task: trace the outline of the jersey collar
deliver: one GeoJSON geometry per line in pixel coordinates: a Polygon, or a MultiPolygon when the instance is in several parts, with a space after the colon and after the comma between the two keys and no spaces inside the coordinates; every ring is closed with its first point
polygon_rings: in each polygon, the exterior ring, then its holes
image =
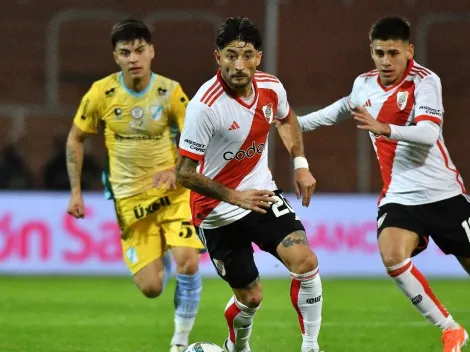
{"type": "Polygon", "coordinates": [[[250,109],[256,104],[258,97],[258,89],[256,81],[256,80],[253,76],[252,82],[255,96],[250,104],[247,104],[243,99],[238,96],[234,94],[233,90],[229,87],[223,79],[221,75],[221,69],[218,69],[217,74],[217,79],[222,86],[225,92],[233,98],[241,105],[248,109],[250,109]]]}
{"type": "Polygon", "coordinates": [[[124,81],[122,72],[120,72],[119,75],[119,80],[121,85],[125,90],[127,93],[136,98],[139,98],[145,95],[151,88],[156,77],[156,76],[157,75],[152,72],[150,81],[146,88],[140,92],[136,92],[127,87],[127,86],[124,81]]]}

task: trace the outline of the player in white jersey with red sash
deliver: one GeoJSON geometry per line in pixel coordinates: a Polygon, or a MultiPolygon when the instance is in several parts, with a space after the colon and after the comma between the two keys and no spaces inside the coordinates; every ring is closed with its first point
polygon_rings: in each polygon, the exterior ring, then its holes
{"type": "Polygon", "coordinates": [[[442,129],[444,111],[442,99],[442,89],[439,77],[435,73],[413,61],[414,48],[410,41],[410,26],[404,19],[387,16],[375,23],[370,30],[371,54],[377,68],[356,78],[350,95],[319,111],[298,118],[302,131],[310,131],[320,126],[331,125],[353,116],[359,128],[369,132],[379,162],[384,185],[379,199],[378,222],[378,243],[383,262],[389,275],[417,309],[432,323],[443,330],[444,352],[457,352],[468,341],[468,334],[452,317],[434,295],[426,279],[411,262],[411,258],[426,248],[430,236],[444,253],[454,255],[470,274],[470,203],[462,180],[448,153],[443,140],[442,129]]]}
{"type": "Polygon", "coordinates": [[[217,35],[215,56],[220,68],[215,76],[203,85],[189,103],[180,142],[180,157],[177,164],[177,180],[186,187],[192,190],[191,199],[193,222],[201,239],[206,246],[219,276],[230,285],[234,293],[227,304],[225,315],[229,330],[229,337],[224,344],[224,350],[231,352],[250,352],[249,340],[254,316],[262,301],[262,294],[258,271],[254,261],[252,243],[283,261],[292,274],[291,300],[298,315],[303,340],[301,352],[319,352],[318,337],[321,322],[322,292],[317,259],[308,244],[303,225],[272,179],[267,160],[268,134],[273,120],[279,120],[279,128],[291,142],[288,148],[294,160],[294,183],[298,197],[302,196],[303,206],[308,206],[315,183],[304,157],[301,133],[296,117],[289,107],[286,93],[280,81],[274,76],[256,70],[261,60],[261,35],[253,23],[247,18],[229,18],[222,25],[217,35]]]}

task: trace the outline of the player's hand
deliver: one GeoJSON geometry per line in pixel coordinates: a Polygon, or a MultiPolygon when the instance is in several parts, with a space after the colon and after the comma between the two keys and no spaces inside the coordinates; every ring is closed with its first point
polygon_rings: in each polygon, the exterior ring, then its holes
{"type": "Polygon", "coordinates": [[[310,200],[316,185],[316,181],[307,168],[299,168],[294,170],[294,186],[297,199],[300,199],[302,196],[302,206],[308,207],[310,203],[310,200]]]}
{"type": "Polygon", "coordinates": [[[388,124],[380,122],[373,118],[366,108],[357,106],[359,107],[354,108],[352,112],[355,121],[358,123],[357,128],[364,130],[369,131],[376,135],[383,135],[389,138],[391,131],[390,127],[388,124]]]}
{"type": "Polygon", "coordinates": [[[167,190],[176,190],[176,180],[175,167],[172,167],[172,168],[158,172],[154,175],[153,180],[153,185],[158,189],[159,189],[163,186],[161,185],[166,185],[167,190]]]}
{"type": "Polygon", "coordinates": [[[81,219],[85,217],[85,206],[83,198],[81,192],[79,193],[72,193],[70,197],[69,204],[67,212],[71,215],[78,219],[81,219]]]}
{"type": "Polygon", "coordinates": [[[244,209],[255,211],[259,213],[265,214],[270,207],[273,202],[274,204],[277,200],[272,197],[276,195],[273,191],[265,190],[259,190],[252,189],[243,191],[232,190],[229,199],[229,203],[236,205],[244,209]]]}

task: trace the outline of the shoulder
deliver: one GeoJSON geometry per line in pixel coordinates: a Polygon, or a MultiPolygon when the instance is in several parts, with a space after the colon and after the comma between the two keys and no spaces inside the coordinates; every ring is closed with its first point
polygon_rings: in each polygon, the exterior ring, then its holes
{"type": "Polygon", "coordinates": [[[379,74],[377,69],[375,69],[358,75],[354,81],[354,87],[358,88],[359,87],[366,84],[377,80],[379,74]]]}
{"type": "Polygon", "coordinates": [[[157,90],[160,95],[163,95],[167,93],[171,93],[173,91],[177,88],[181,88],[181,84],[177,81],[162,75],[153,73],[155,80],[154,84],[153,89],[157,90]]]}
{"type": "Polygon", "coordinates": [[[410,71],[409,75],[414,81],[417,88],[422,85],[432,85],[441,88],[441,79],[436,73],[429,69],[415,62],[414,62],[413,66],[410,71]]]}
{"type": "Polygon", "coordinates": [[[284,96],[286,95],[286,91],[282,83],[278,77],[262,71],[256,71],[254,78],[258,88],[263,89],[268,89],[273,91],[279,96],[284,96]]]}
{"type": "Polygon", "coordinates": [[[119,72],[116,72],[94,82],[93,83],[90,89],[93,92],[99,93],[103,93],[105,95],[114,93],[114,91],[118,88],[120,84],[119,77],[119,72]]]}
{"type": "Polygon", "coordinates": [[[210,79],[204,83],[203,83],[194,96],[191,100],[190,104],[206,111],[212,110],[214,109],[219,98],[223,95],[225,91],[222,85],[215,75],[210,79]]]}

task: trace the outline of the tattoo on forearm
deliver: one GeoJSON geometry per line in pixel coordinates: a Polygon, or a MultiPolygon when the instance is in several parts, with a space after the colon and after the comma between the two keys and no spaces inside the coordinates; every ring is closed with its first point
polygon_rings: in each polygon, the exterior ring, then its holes
{"type": "Polygon", "coordinates": [[[77,151],[74,146],[67,145],[66,152],[66,160],[69,179],[71,188],[73,189],[79,187],[80,185],[81,171],[82,163],[80,151],[77,151]]]}
{"type": "Polygon", "coordinates": [[[306,236],[304,231],[297,231],[293,233],[284,238],[282,242],[281,242],[284,248],[288,248],[291,247],[295,245],[302,245],[309,246],[308,240],[306,236]]]}
{"type": "Polygon", "coordinates": [[[229,189],[223,185],[204,176],[197,173],[192,173],[191,177],[187,178],[184,185],[188,188],[196,192],[218,200],[227,201],[229,193],[229,189]]]}
{"type": "Polygon", "coordinates": [[[177,177],[177,181],[185,187],[203,195],[219,200],[228,201],[229,193],[229,189],[220,183],[200,174],[195,171],[197,164],[195,161],[185,158],[178,158],[176,167],[177,177]]]}

